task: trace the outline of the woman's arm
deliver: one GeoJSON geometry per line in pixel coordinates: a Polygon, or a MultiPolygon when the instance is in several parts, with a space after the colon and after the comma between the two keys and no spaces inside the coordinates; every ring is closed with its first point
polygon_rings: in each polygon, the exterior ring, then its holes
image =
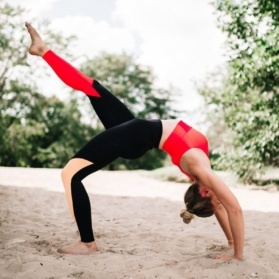
{"type": "Polygon", "coordinates": [[[217,219],[228,241],[228,247],[229,245],[232,249],[234,243],[232,234],[228,218],[228,215],[226,209],[222,206],[224,205],[220,204],[219,205],[215,212],[216,219],[217,219]]]}
{"type": "Polygon", "coordinates": [[[227,211],[229,224],[232,234],[234,242],[234,258],[239,259],[243,258],[244,232],[244,221],[243,217],[242,210],[236,198],[230,190],[226,185],[209,167],[195,164],[191,164],[188,168],[190,172],[197,180],[197,181],[210,189],[214,192],[218,199],[227,211]]]}

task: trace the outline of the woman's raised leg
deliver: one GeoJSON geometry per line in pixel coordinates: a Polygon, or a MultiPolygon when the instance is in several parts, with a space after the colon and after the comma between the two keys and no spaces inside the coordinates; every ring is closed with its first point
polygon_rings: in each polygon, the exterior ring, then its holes
{"type": "Polygon", "coordinates": [[[50,66],[61,80],[66,84],[72,88],[84,92],[89,98],[92,106],[106,129],[113,127],[133,119],[135,118],[129,109],[114,95],[97,81],[87,76],[71,65],[48,48],[36,30],[27,22],[26,26],[30,35],[32,43],[29,49],[29,54],[41,56],[50,66]]]}
{"type": "Polygon", "coordinates": [[[28,52],[32,55],[36,55],[42,57],[50,66],[61,80],[67,85],[71,87],[76,90],[82,91],[87,95],[98,97],[101,96],[92,88],[93,79],[85,75],[53,52],[48,48],[38,33],[35,28],[32,27],[29,23],[25,23],[26,26],[31,38],[31,45],[28,52]]]}

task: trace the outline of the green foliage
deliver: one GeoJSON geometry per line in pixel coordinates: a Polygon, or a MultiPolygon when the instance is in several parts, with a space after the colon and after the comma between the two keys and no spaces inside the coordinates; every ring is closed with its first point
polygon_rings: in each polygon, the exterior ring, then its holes
{"type": "MultiPolygon", "coordinates": [[[[36,84],[36,78],[40,75],[36,62],[28,63],[27,54],[27,48],[31,42],[24,25],[24,19],[28,18],[23,8],[11,6],[4,1],[0,0],[0,125],[0,165],[28,167],[61,167],[90,139],[99,131],[82,122],[84,116],[80,111],[80,100],[72,98],[66,103],[61,101],[55,97],[46,97],[39,93],[36,84]]],[[[151,118],[173,118],[177,113],[171,109],[171,96],[170,91],[154,87],[154,78],[150,69],[137,64],[127,55],[115,55],[103,54],[98,57],[85,63],[84,68],[88,75],[96,77],[126,103],[138,117],[151,118]]],[[[124,165],[129,169],[145,168],[150,169],[161,166],[165,156],[162,152],[153,150],[138,160],[127,161],[121,158],[109,166],[110,169],[117,169],[124,165]]],[[[65,56],[69,56],[65,50],[72,41],[72,37],[65,38],[48,30],[48,23],[35,24],[32,19],[33,24],[37,26],[46,43],[58,52],[63,52],[65,56]]]]}
{"type": "Polygon", "coordinates": [[[170,118],[174,118],[177,116],[177,112],[172,108],[174,92],[171,94],[170,90],[167,90],[153,86],[155,78],[150,67],[137,64],[133,57],[124,53],[119,55],[115,54],[102,53],[97,58],[87,60],[82,67],[84,72],[100,81],[103,85],[109,89],[128,106],[135,115],[140,118],[155,118],[153,119],[161,118],[165,119],[170,118]]]}
{"type": "Polygon", "coordinates": [[[2,135],[0,157],[0,164],[8,166],[37,167],[63,167],[66,163],[80,147],[96,133],[94,130],[87,125],[81,123],[81,116],[76,101],[72,100],[66,104],[55,97],[51,97],[47,98],[40,94],[33,92],[31,97],[21,91],[21,96],[23,100],[29,99],[30,103],[26,111],[21,110],[21,117],[6,116],[1,119],[1,123],[10,119],[8,127],[2,135]]]}
{"type": "MultiPolygon", "coordinates": [[[[173,100],[171,91],[160,88],[154,86],[154,77],[150,68],[136,63],[133,57],[124,53],[119,55],[113,54],[104,53],[93,59],[89,59],[82,67],[83,71],[88,75],[94,77],[110,90],[127,105],[136,117],[147,119],[162,119],[175,118],[178,112],[172,109],[173,100]]],[[[128,169],[153,169],[162,166],[165,158],[165,154],[157,150],[153,150],[148,152],[145,156],[136,160],[125,160],[120,158],[108,166],[111,169],[118,169],[124,166],[128,169]]]]}
{"type": "Polygon", "coordinates": [[[220,27],[227,34],[228,62],[227,70],[221,74],[212,76],[199,90],[206,100],[207,104],[211,104],[211,113],[226,126],[226,132],[225,136],[227,140],[230,135],[231,140],[215,151],[219,158],[215,163],[216,167],[236,170],[240,177],[247,182],[252,181],[255,174],[263,172],[266,166],[279,166],[279,160],[279,104],[279,96],[278,92],[279,80],[279,6],[277,0],[246,0],[242,1],[224,0],[219,0],[214,3],[216,8],[220,27]]]}
{"type": "MultiPolygon", "coordinates": [[[[72,100],[67,103],[63,103],[55,97],[45,97],[39,93],[32,78],[36,72],[35,65],[29,65],[27,62],[27,47],[30,43],[30,39],[24,26],[25,10],[19,7],[13,7],[1,0],[0,1],[0,116],[0,164],[7,166],[38,167],[62,167],[73,154],[90,138],[94,135],[93,129],[81,123],[81,116],[76,101],[72,100]]],[[[54,34],[45,28],[48,25],[44,22],[41,29],[42,29],[46,39],[49,43],[58,49],[62,49],[71,42],[71,38],[64,38],[58,34],[54,34]]]]}

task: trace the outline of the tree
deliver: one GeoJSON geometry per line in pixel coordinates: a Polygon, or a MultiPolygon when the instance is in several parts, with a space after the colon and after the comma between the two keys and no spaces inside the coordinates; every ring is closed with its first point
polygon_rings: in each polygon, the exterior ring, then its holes
{"type": "MultiPolygon", "coordinates": [[[[45,97],[38,91],[33,78],[38,72],[35,64],[28,64],[27,59],[27,48],[31,42],[24,26],[25,10],[19,7],[14,7],[0,0],[0,8],[1,12],[0,17],[0,164],[7,166],[40,167],[62,167],[67,161],[78,149],[81,146],[96,133],[89,125],[81,124],[81,114],[78,110],[78,106],[75,100],[64,103],[55,97],[45,97]]],[[[72,42],[72,38],[66,38],[58,34],[54,34],[47,29],[47,23],[43,22],[39,28],[42,32],[46,41],[59,50],[63,49],[72,42]]]]}
{"type": "Polygon", "coordinates": [[[267,166],[279,166],[279,96],[278,92],[279,80],[279,12],[278,0],[245,0],[241,1],[225,0],[214,1],[218,18],[219,26],[227,35],[228,63],[225,75],[219,75],[211,76],[199,89],[216,118],[224,122],[231,137],[231,141],[227,147],[215,151],[220,156],[216,163],[219,167],[235,170],[242,179],[248,182],[252,180],[256,173],[262,173],[267,166]]]}
{"type": "MultiPolygon", "coordinates": [[[[1,153],[1,165],[11,166],[32,167],[63,167],[66,163],[80,147],[96,133],[90,126],[81,123],[81,114],[78,109],[76,101],[72,100],[67,103],[62,102],[56,97],[46,97],[41,94],[33,92],[32,97],[30,105],[27,112],[20,118],[16,118],[6,130],[2,143],[1,153]]],[[[25,99],[25,92],[21,92],[22,99],[25,99]]]]}
{"type": "MultiPolygon", "coordinates": [[[[18,7],[14,7],[0,0],[0,106],[0,164],[8,166],[39,167],[62,167],[74,153],[99,131],[98,127],[94,129],[82,121],[84,117],[79,109],[80,100],[74,97],[70,98],[69,102],[65,103],[54,97],[46,97],[40,93],[36,85],[36,78],[41,72],[35,62],[28,64],[27,49],[30,40],[23,24],[25,16],[25,9],[18,7]]],[[[115,55],[103,54],[98,57],[88,61],[84,64],[84,68],[89,76],[96,77],[126,103],[138,117],[159,118],[169,118],[174,117],[176,113],[171,107],[171,95],[168,90],[157,88],[153,85],[154,78],[150,69],[137,64],[127,55],[115,55]]],[[[122,159],[110,165],[110,169],[115,169],[125,164],[126,168],[144,168],[151,169],[162,165],[165,155],[161,153],[154,155],[154,149],[143,158],[128,163],[122,159]]],[[[46,42],[59,52],[63,52],[65,56],[69,57],[66,50],[73,38],[67,38],[49,31],[47,21],[40,24],[35,24],[39,29],[46,42]]]]}
{"type": "MultiPolygon", "coordinates": [[[[172,108],[174,93],[166,89],[155,87],[154,82],[155,78],[150,68],[136,63],[133,57],[124,53],[119,55],[113,54],[103,53],[93,59],[89,59],[83,64],[82,69],[87,75],[95,78],[100,81],[103,85],[109,89],[119,98],[123,101],[134,114],[137,118],[152,119],[162,119],[175,118],[179,112],[172,108]]],[[[151,169],[162,166],[166,155],[162,152],[155,150],[151,150],[143,157],[136,160],[126,160],[120,159],[110,165],[110,169],[116,169],[124,165],[128,169],[136,169],[140,168],[147,169],[151,169]]]]}

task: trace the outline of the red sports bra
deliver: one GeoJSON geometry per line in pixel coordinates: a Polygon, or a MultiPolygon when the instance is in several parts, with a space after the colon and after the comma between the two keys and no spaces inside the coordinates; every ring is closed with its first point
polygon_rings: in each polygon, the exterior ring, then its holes
{"type": "Polygon", "coordinates": [[[192,148],[198,148],[205,152],[205,153],[209,158],[209,154],[208,143],[207,138],[202,134],[193,128],[182,121],[179,121],[175,128],[166,140],[163,145],[162,149],[170,155],[173,163],[180,168],[181,171],[193,180],[195,180],[193,176],[186,172],[181,168],[180,163],[181,158],[184,153],[192,148]]]}

